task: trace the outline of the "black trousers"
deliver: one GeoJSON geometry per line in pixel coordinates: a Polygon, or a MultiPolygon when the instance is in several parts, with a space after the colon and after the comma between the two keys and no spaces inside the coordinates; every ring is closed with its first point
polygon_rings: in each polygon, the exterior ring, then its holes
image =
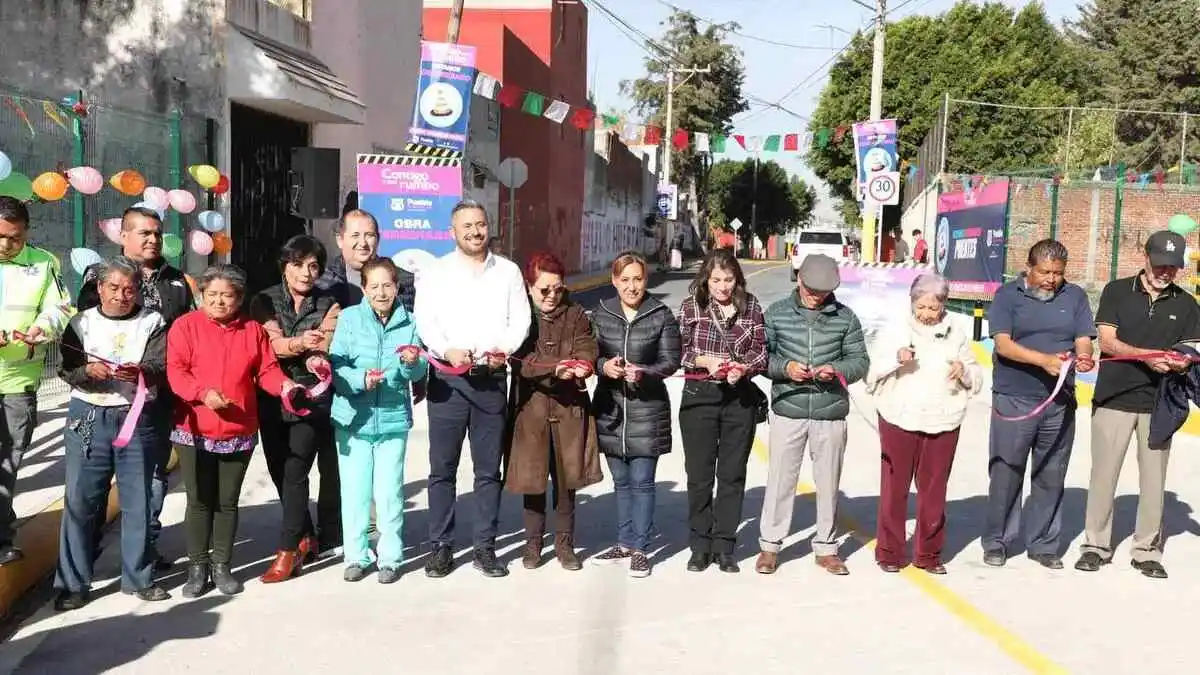
{"type": "Polygon", "coordinates": [[[283,513],[279,550],[295,551],[304,537],[319,534],[323,545],[340,544],[342,535],[341,526],[340,484],[333,427],[329,418],[312,416],[294,421],[285,421],[274,410],[262,416],[260,433],[269,474],[278,492],[283,513]],[[309,509],[310,491],[310,474],[314,461],[318,466],[320,482],[317,504],[317,520],[315,528],[309,509]]]}
{"type": "MultiPolygon", "coordinates": [[[[549,447],[550,463],[550,477],[555,515],[554,527],[557,535],[573,537],[575,526],[575,514],[576,490],[564,489],[563,462],[552,440],[549,447]]],[[[524,513],[523,518],[527,538],[541,538],[546,530],[547,511],[549,502],[546,492],[538,494],[527,494],[523,496],[524,513]]]]}
{"type": "Polygon", "coordinates": [[[735,547],[737,531],[741,521],[748,461],[755,432],[753,384],[748,381],[740,382],[737,386],[707,381],[691,381],[685,385],[680,407],[679,421],[684,449],[689,511],[690,545],[694,552],[709,553],[732,553],[735,547]]]}
{"type": "Polygon", "coordinates": [[[242,484],[253,453],[252,451],[224,454],[212,453],[192,446],[176,445],[175,449],[180,461],[187,497],[184,527],[189,559],[193,563],[230,563],[238,525],[238,506],[242,484]]]}

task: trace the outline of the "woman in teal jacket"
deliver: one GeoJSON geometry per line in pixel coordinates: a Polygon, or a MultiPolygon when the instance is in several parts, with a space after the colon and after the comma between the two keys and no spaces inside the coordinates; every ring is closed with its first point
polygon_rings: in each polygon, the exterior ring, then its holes
{"type": "Polygon", "coordinates": [[[411,382],[422,380],[429,366],[416,347],[398,351],[401,347],[419,345],[414,318],[398,299],[398,269],[390,259],[382,258],[369,261],[362,266],[363,301],[342,311],[331,345],[330,360],[333,367],[335,394],[332,405],[332,418],[336,429],[340,471],[345,569],[344,580],[354,582],[364,579],[373,557],[367,537],[373,499],[376,506],[377,527],[380,536],[377,548],[378,581],[387,585],[399,579],[403,554],[402,544],[404,468],[408,433],[412,425],[411,382]]]}

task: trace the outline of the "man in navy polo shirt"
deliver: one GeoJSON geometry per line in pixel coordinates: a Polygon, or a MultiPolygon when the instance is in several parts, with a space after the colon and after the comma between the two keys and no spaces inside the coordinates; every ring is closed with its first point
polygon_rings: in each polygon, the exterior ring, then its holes
{"type": "Polygon", "coordinates": [[[1060,544],[1061,512],[1066,472],[1074,440],[1076,407],[1073,372],[1068,374],[1061,390],[1050,404],[1035,415],[1013,422],[1001,418],[1026,416],[1052,395],[1067,358],[1076,357],[1075,371],[1088,373],[1094,366],[1092,339],[1097,335],[1085,290],[1063,279],[1069,251],[1059,241],[1047,239],[1035,243],[1028,252],[1026,273],[998,289],[987,315],[990,335],[994,339],[993,406],[989,444],[989,488],[985,528],[982,540],[985,564],[1002,567],[1021,530],[1021,498],[1026,467],[1032,455],[1031,492],[1026,504],[1025,545],[1029,558],[1050,569],[1062,569],[1060,544]]]}

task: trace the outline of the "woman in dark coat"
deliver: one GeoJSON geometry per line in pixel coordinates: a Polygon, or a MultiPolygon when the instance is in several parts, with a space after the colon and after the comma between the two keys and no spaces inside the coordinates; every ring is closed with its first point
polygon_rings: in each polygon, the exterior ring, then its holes
{"type": "Polygon", "coordinates": [[[681,339],[679,323],[668,307],[646,294],[648,268],[645,259],[635,252],[620,254],[612,264],[612,279],[618,298],[602,301],[593,316],[599,350],[597,363],[598,379],[594,402],[600,451],[606,455],[613,478],[618,510],[618,544],[592,561],[599,564],[629,561],[629,574],[634,577],[648,577],[651,568],[646,553],[655,509],[655,475],[658,458],[672,449],[672,425],[670,401],[664,379],[679,369],[681,360],[681,339]]]}
{"type": "Polygon", "coordinates": [[[546,522],[548,475],[553,485],[555,520],[555,554],[564,569],[576,571],[582,567],[573,547],[576,490],[602,481],[595,427],[585,381],[592,373],[598,350],[586,312],[567,298],[564,265],[551,254],[540,254],[531,259],[525,272],[536,319],[529,336],[514,356],[519,362],[514,364],[509,418],[512,422],[512,437],[506,464],[505,487],[511,492],[523,495],[526,544],[521,562],[527,570],[540,566],[546,522]]]}

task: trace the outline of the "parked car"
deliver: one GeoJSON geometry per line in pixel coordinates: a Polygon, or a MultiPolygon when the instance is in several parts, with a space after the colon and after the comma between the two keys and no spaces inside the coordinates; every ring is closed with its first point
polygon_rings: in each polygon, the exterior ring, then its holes
{"type": "Polygon", "coordinates": [[[791,281],[796,281],[799,268],[807,256],[813,254],[823,254],[829,256],[839,263],[852,261],[852,247],[847,236],[839,230],[802,230],[799,235],[797,243],[793,250],[791,258],[791,281]]]}

